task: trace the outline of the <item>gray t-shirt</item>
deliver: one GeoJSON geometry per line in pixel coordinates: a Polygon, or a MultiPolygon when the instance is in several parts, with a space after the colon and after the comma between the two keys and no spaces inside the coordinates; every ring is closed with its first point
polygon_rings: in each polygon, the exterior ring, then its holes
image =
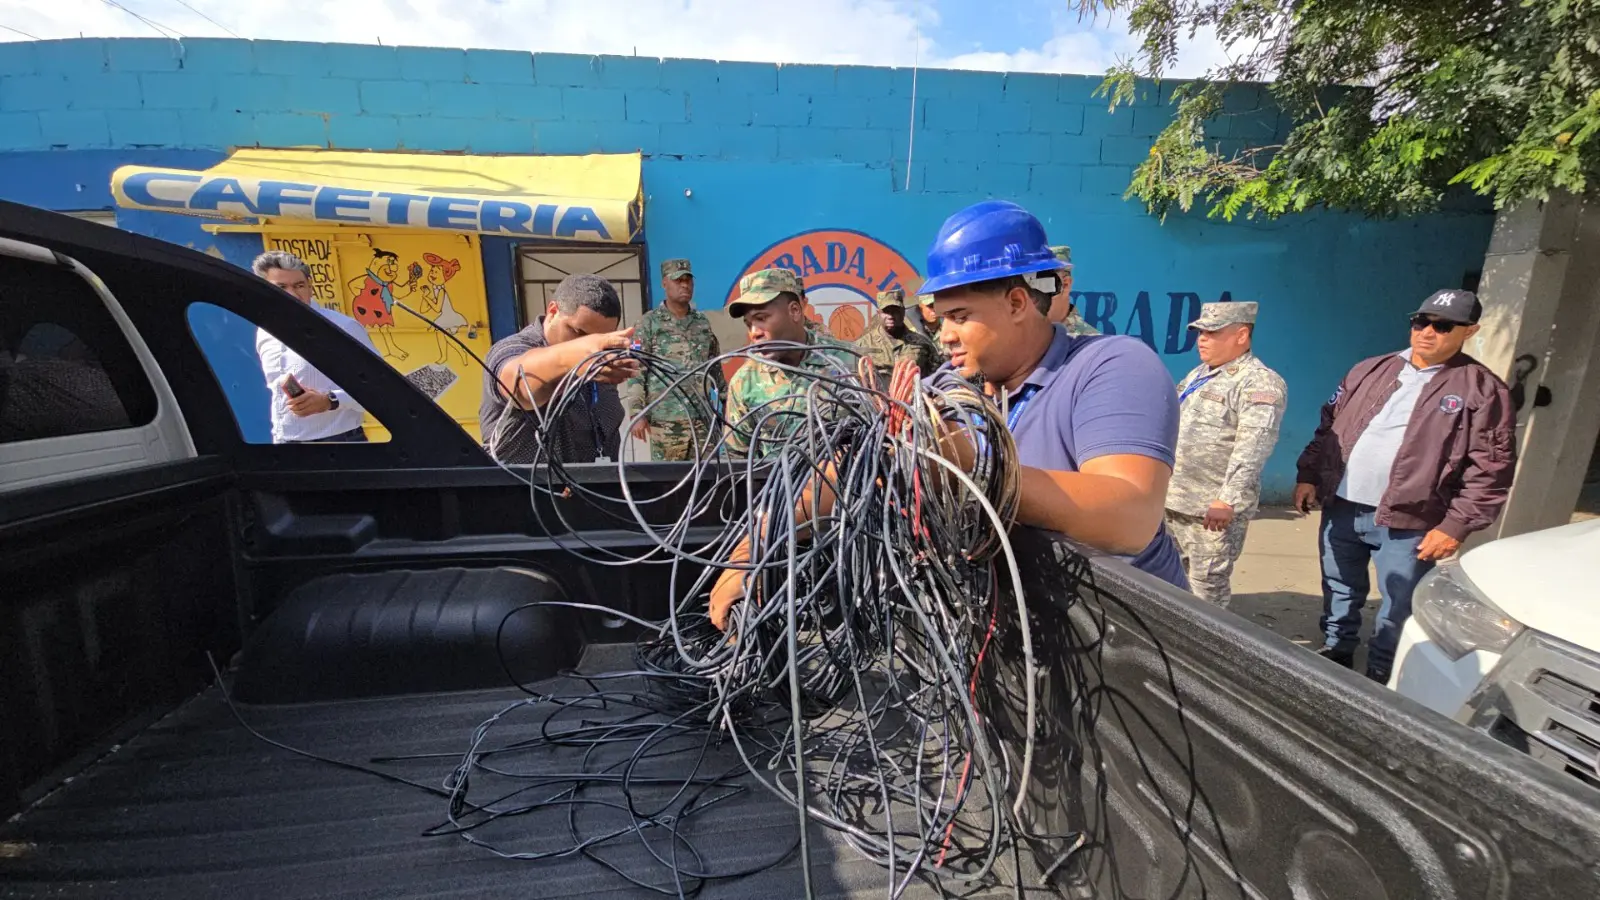
{"type": "Polygon", "coordinates": [[[1390,480],[1391,471],[1416,405],[1424,388],[1443,367],[1438,365],[1420,369],[1411,363],[1411,350],[1398,354],[1406,363],[1397,374],[1398,387],[1364,430],[1352,449],[1336,495],[1352,502],[1375,507],[1379,505],[1390,480]]]}
{"type": "MultiPolygon", "coordinates": [[[[611,385],[590,385],[567,407],[558,424],[550,432],[554,446],[544,447],[544,458],[567,463],[594,462],[603,457],[616,461],[620,450],[620,435],[625,413],[616,387],[611,385]]],[[[486,371],[480,409],[480,425],[485,448],[501,462],[516,465],[533,464],[540,455],[538,438],[539,412],[522,410],[510,404],[497,380],[486,371]]],[[[503,365],[531,349],[548,346],[541,318],[521,331],[495,343],[486,360],[490,372],[498,372],[503,365]]]]}

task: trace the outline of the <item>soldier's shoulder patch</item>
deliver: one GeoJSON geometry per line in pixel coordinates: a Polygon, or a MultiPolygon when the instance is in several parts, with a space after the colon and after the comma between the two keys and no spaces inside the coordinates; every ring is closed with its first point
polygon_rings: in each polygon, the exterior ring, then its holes
{"type": "Polygon", "coordinates": [[[1247,402],[1259,404],[1270,404],[1275,405],[1283,401],[1282,394],[1277,392],[1268,390],[1256,390],[1248,392],[1246,398],[1247,402]]]}

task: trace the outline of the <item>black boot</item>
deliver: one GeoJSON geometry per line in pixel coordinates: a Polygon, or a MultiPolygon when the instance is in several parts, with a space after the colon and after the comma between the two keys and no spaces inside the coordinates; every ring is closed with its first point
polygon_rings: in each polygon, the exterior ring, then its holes
{"type": "Polygon", "coordinates": [[[1353,650],[1340,650],[1334,647],[1324,646],[1315,651],[1318,656],[1329,660],[1345,668],[1353,668],[1353,650]]]}

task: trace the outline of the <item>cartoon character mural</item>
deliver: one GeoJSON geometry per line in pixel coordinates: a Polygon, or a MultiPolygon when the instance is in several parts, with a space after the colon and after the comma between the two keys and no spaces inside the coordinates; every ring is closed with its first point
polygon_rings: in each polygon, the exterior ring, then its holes
{"type": "MultiPolygon", "coordinates": [[[[480,436],[477,417],[481,371],[471,355],[486,356],[489,349],[488,313],[480,244],[474,236],[398,229],[371,232],[282,229],[263,236],[266,249],[287,249],[309,262],[318,303],[350,315],[367,328],[377,350],[418,389],[439,404],[474,437],[480,436]]],[[[380,421],[370,415],[365,425],[370,439],[381,440],[386,432],[380,421]]]]}
{"type": "Polygon", "coordinates": [[[470,323],[453,305],[447,284],[461,269],[460,259],[447,259],[431,252],[423,252],[422,258],[427,267],[424,281],[420,288],[423,298],[420,311],[432,319],[436,330],[434,336],[439,351],[435,363],[448,365],[452,358],[458,358],[462,366],[472,362],[465,352],[450,336],[458,338],[470,323]]]}
{"type": "Polygon", "coordinates": [[[399,258],[397,253],[373,247],[371,260],[363,274],[350,280],[347,286],[352,294],[352,315],[359,322],[368,328],[382,354],[396,360],[406,360],[410,354],[395,343],[392,331],[396,322],[393,310],[395,300],[408,298],[415,290],[416,283],[422,272],[421,265],[414,263],[409,268],[409,280],[404,284],[397,284],[399,273],[399,258]]]}

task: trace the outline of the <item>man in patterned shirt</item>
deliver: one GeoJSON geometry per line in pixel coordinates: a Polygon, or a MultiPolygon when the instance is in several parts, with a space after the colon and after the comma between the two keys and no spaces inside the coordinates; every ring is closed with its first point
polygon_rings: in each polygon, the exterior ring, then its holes
{"type": "Polygon", "coordinates": [[[1180,428],[1175,461],[1165,503],[1165,520],[1184,559],[1191,590],[1201,598],[1226,608],[1231,598],[1230,574],[1242,550],[1249,521],[1258,509],[1262,471],[1277,442],[1287,396],[1285,381],[1253,354],[1252,341],[1259,304],[1252,302],[1204,303],[1200,318],[1188,326],[1199,333],[1197,347],[1202,362],[1179,383],[1180,428]]]}
{"type": "Polygon", "coordinates": [[[909,359],[916,364],[922,376],[930,376],[941,362],[932,340],[910,329],[906,322],[904,291],[898,287],[876,295],[881,323],[868,329],[856,342],[856,346],[871,357],[879,375],[880,387],[886,386],[897,361],[902,358],[909,359]]]}
{"type": "MultiPolygon", "coordinates": [[[[695,445],[705,439],[715,421],[714,398],[726,393],[727,384],[719,365],[708,376],[685,382],[668,395],[673,380],[658,373],[642,373],[626,382],[621,392],[630,415],[634,416],[633,437],[649,440],[653,461],[686,461],[693,457],[695,445]]],[[[645,315],[635,330],[635,341],[645,353],[665,358],[682,369],[691,369],[721,355],[719,343],[706,316],[693,308],[694,278],[689,260],[680,258],[663,261],[661,269],[665,303],[645,315]]]]}
{"type": "Polygon", "coordinates": [[[804,411],[807,380],[779,365],[834,377],[846,377],[855,373],[857,358],[850,346],[810,327],[804,312],[804,288],[800,277],[789,269],[771,268],[745,275],[740,281],[739,292],[726,306],[727,313],[744,320],[750,342],[781,341],[826,346],[827,350],[780,350],[763,353],[771,362],[750,358],[735,372],[729,384],[725,417],[730,426],[726,445],[733,455],[764,457],[781,447],[784,439],[795,430],[804,411]]]}
{"type": "Polygon", "coordinates": [[[1073,266],[1071,262],[1071,251],[1069,246],[1061,245],[1050,248],[1055,257],[1065,264],[1066,268],[1061,279],[1061,288],[1051,299],[1049,305],[1041,309],[1053,323],[1062,325],[1071,336],[1099,335],[1099,330],[1088,324],[1076,309],[1071,297],[1073,278],[1073,266]]]}
{"type": "Polygon", "coordinates": [[[486,361],[494,377],[485,374],[480,419],[486,449],[495,459],[510,465],[530,465],[542,459],[573,463],[618,459],[624,411],[615,386],[638,373],[637,360],[620,359],[593,373],[585,372],[586,360],[599,351],[626,349],[632,344],[633,329],[617,331],[622,307],[615,287],[597,274],[570,275],[557,286],[543,317],[522,330],[493,344],[486,361]],[[539,447],[540,417],[563,381],[574,374],[591,379],[587,389],[563,409],[561,417],[549,431],[551,446],[539,447]]]}

